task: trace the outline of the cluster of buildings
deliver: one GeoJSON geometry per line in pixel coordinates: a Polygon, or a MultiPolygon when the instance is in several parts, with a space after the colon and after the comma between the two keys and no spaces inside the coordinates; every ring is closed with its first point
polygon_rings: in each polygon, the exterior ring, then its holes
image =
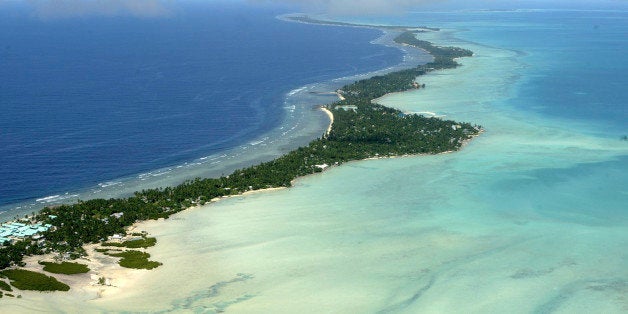
{"type": "Polygon", "coordinates": [[[50,224],[44,224],[40,223],[30,224],[26,224],[18,222],[11,222],[0,225],[0,245],[3,245],[6,241],[12,242],[16,240],[20,240],[29,237],[35,240],[41,239],[40,233],[48,230],[53,226],[50,224]]]}

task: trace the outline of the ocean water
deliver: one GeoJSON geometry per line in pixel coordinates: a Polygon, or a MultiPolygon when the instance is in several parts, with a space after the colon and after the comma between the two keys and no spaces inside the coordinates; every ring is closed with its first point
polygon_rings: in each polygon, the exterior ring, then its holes
{"type": "Polygon", "coordinates": [[[0,209],[8,219],[21,212],[29,213],[46,205],[82,198],[121,196],[143,188],[170,185],[198,176],[216,176],[262,159],[275,157],[318,136],[326,123],[324,115],[310,110],[313,105],[332,101],[331,96],[311,95],[311,91],[329,92],[334,88],[320,83],[343,77],[398,65],[403,57],[399,49],[370,43],[382,34],[377,30],[317,26],[283,22],[275,18],[281,9],[222,4],[187,4],[168,17],[148,19],[129,17],[88,17],[41,20],[12,7],[0,6],[0,109],[0,179],[0,209]]]}
{"type": "Polygon", "coordinates": [[[419,79],[427,88],[383,97],[380,103],[410,111],[429,111],[445,117],[481,124],[487,130],[458,153],[353,162],[297,181],[294,188],[227,199],[214,204],[179,213],[168,221],[144,223],[141,227],[158,237],[158,244],[148,252],[165,264],[121,288],[105,291],[102,298],[91,300],[92,295],[75,291],[73,296],[27,294],[30,306],[67,310],[89,307],[100,310],[123,311],[274,313],[625,313],[628,309],[628,142],[619,139],[626,130],[626,91],[608,87],[626,85],[621,51],[626,48],[626,12],[555,12],[539,11],[485,12],[416,13],[394,19],[346,19],[361,21],[442,26],[442,31],[422,35],[440,45],[455,45],[474,50],[475,56],[461,60],[462,68],[432,73],[419,79]]]}

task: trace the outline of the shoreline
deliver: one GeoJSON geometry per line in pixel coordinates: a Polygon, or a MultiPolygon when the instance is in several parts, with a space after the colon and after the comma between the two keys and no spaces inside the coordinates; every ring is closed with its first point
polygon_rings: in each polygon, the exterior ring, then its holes
{"type": "Polygon", "coordinates": [[[329,125],[325,133],[325,137],[329,135],[332,129],[334,121],[334,117],[332,112],[328,109],[325,107],[321,107],[320,109],[329,117],[330,121],[329,125]]]}
{"type": "MultiPolygon", "coordinates": [[[[478,50],[478,45],[463,46],[478,52],[479,58],[464,59],[462,69],[426,75],[421,79],[432,88],[388,98],[380,97],[382,104],[408,113],[433,112],[486,125],[481,138],[466,140],[456,154],[386,156],[352,161],[316,176],[304,176],[293,180],[294,189],[259,190],[213,199],[217,202],[193,207],[171,216],[167,225],[164,219],[139,221],[130,228],[142,228],[158,239],[158,245],[148,249],[155,259],[164,265],[135,277],[130,268],[110,275],[126,282],[110,282],[120,287],[106,287],[104,293],[78,287],[64,293],[22,292],[24,299],[4,298],[4,311],[15,313],[38,311],[63,312],[309,312],[313,309],[325,312],[455,312],[464,307],[473,312],[495,312],[552,310],[570,312],[591,309],[613,313],[625,308],[623,282],[627,276],[622,255],[626,229],[621,197],[627,154],[624,144],[589,136],[575,124],[508,106],[509,93],[493,96],[496,87],[520,92],[509,76],[526,74],[504,49],[478,50]],[[496,81],[475,81],[492,74],[496,81]]],[[[439,44],[444,36],[435,34],[429,40],[439,44]]]]}
{"type": "MultiPolygon", "coordinates": [[[[216,202],[229,199],[236,197],[246,197],[251,195],[260,194],[290,189],[292,187],[277,187],[248,191],[241,194],[219,197],[211,199],[209,203],[192,207],[175,214],[171,219],[175,220],[185,213],[200,210],[204,208],[210,208],[216,202]]],[[[482,128],[478,133],[463,141],[460,147],[457,151],[450,150],[434,154],[427,153],[421,154],[409,154],[398,156],[382,156],[366,158],[347,162],[346,164],[350,164],[383,159],[406,158],[414,158],[433,155],[434,156],[448,154],[460,151],[472,142],[476,138],[483,134],[486,131],[482,128]]],[[[164,223],[167,221],[162,219],[155,221],[139,221],[134,224],[132,230],[143,230],[150,225],[164,223]]],[[[318,108],[325,113],[329,119],[329,125],[326,130],[324,136],[328,136],[332,129],[334,121],[334,117],[333,112],[323,105],[318,108]]],[[[315,173],[297,177],[290,182],[295,183],[300,180],[312,176],[319,175],[333,168],[339,167],[343,165],[331,165],[325,168],[319,173],[315,173]]],[[[116,274],[125,277],[138,270],[129,269],[126,271],[123,269],[116,274]]],[[[388,95],[409,92],[407,91],[401,91],[384,95],[370,101],[374,103],[379,99],[388,95]]],[[[344,101],[345,97],[337,90],[332,93],[337,96],[340,101],[344,101]]],[[[99,293],[99,299],[107,297],[99,293]]],[[[427,51],[421,48],[416,48],[422,51],[428,53],[427,51]]],[[[115,281],[118,279],[113,277],[109,280],[115,281]]],[[[358,27],[369,27],[367,26],[355,26],[358,27]]],[[[125,281],[125,284],[129,282],[125,281]]],[[[410,47],[410,45],[405,45],[410,47]]]]}
{"type": "MultiPolygon", "coordinates": [[[[127,283],[131,285],[138,280],[141,276],[137,274],[148,274],[147,270],[127,269],[121,268],[117,263],[117,259],[108,257],[103,259],[94,249],[101,244],[90,244],[85,246],[87,254],[83,259],[84,261],[100,260],[100,263],[91,263],[92,269],[89,279],[84,275],[82,280],[75,280],[71,282],[73,290],[84,291],[91,291],[87,294],[96,294],[96,298],[99,299],[118,294],[127,283]],[[114,283],[109,286],[94,285],[93,276],[97,278],[103,277],[110,283],[114,283]],[[113,294],[110,290],[117,290],[113,294]]],[[[271,191],[287,189],[289,187],[271,187],[245,191],[235,194],[212,198],[209,203],[191,206],[183,210],[173,213],[172,220],[176,220],[179,213],[193,211],[210,206],[212,203],[237,196],[245,197],[252,194],[263,193],[271,191]]],[[[402,157],[414,157],[428,155],[436,155],[454,152],[453,149],[436,153],[415,153],[399,155],[385,155],[352,160],[347,162],[358,162],[367,160],[378,159],[402,157]]],[[[158,219],[137,221],[130,226],[126,228],[127,233],[140,229],[150,225],[164,223],[165,219],[160,218],[158,219]]],[[[324,137],[327,137],[330,133],[334,124],[334,113],[326,106],[319,107],[328,117],[330,121],[324,137]]],[[[480,135],[482,131],[462,141],[456,152],[460,150],[476,137],[480,135]]],[[[29,257],[28,264],[33,268],[33,261],[37,260],[46,259],[42,256],[33,256],[29,257]]],[[[315,172],[310,174],[300,175],[290,181],[291,183],[303,178],[319,172],[315,172]]],[[[335,167],[339,163],[322,166],[320,173],[332,167],[335,167]]],[[[342,101],[346,100],[341,93],[337,90],[334,94],[342,101]]],[[[150,249],[142,250],[144,251],[150,251],[150,249]]],[[[370,101],[374,102],[376,98],[370,101]]]]}
{"type": "MultiPolygon", "coordinates": [[[[294,124],[312,123],[318,118],[308,113],[320,100],[311,99],[305,104],[297,100],[297,110],[301,110],[301,116],[292,123],[278,125],[275,129],[271,130],[232,148],[195,159],[109,180],[85,187],[43,195],[25,200],[0,206],[0,223],[8,222],[40,210],[44,207],[75,203],[79,199],[83,201],[101,198],[115,198],[132,196],[135,191],[175,185],[197,177],[212,177],[250,166],[279,157],[287,151],[305,145],[311,140],[316,138],[327,129],[321,125],[321,129],[313,130],[311,126],[304,127],[299,133],[284,135],[282,131],[289,128],[294,124]],[[285,141],[279,144],[267,142],[268,138],[285,137],[285,141]],[[263,143],[267,146],[253,145],[250,143],[263,143]],[[257,150],[252,155],[251,150],[257,150]],[[242,147],[248,147],[244,151],[242,147]],[[309,137],[308,141],[303,139],[309,137]]],[[[384,68],[308,84],[296,87],[283,96],[284,101],[301,93],[305,94],[323,84],[330,96],[339,95],[336,90],[344,84],[376,75],[381,75],[411,66],[428,62],[433,57],[423,50],[408,46],[404,47],[391,40],[399,32],[400,28],[379,28],[375,26],[361,25],[355,27],[379,30],[383,33],[371,41],[371,44],[393,47],[401,51],[403,58],[400,63],[384,68]]],[[[289,13],[275,17],[281,21],[306,24],[315,24],[295,21],[285,18],[289,13]]],[[[347,24],[340,27],[353,27],[347,24]]],[[[328,26],[334,25],[318,24],[328,26]]]]}
{"type": "MultiPolygon", "coordinates": [[[[77,260],[77,262],[86,263],[90,268],[90,275],[88,279],[86,274],[78,275],[84,277],[77,280],[77,275],[63,275],[53,274],[62,280],[73,277],[73,281],[63,281],[69,284],[74,291],[84,291],[91,295],[90,300],[102,300],[117,296],[124,292],[125,287],[131,287],[145,276],[150,276],[150,273],[160,270],[145,270],[120,267],[116,259],[99,253],[95,250],[101,244],[89,244],[86,249],[87,255],[77,260]],[[101,285],[97,283],[100,277],[106,278],[107,285],[101,285]],[[102,262],[103,258],[110,262],[102,262]]],[[[225,196],[213,199],[208,203],[191,207],[175,214],[167,219],[150,220],[138,221],[128,228],[128,232],[137,232],[152,228],[159,228],[159,224],[164,224],[171,220],[186,220],[182,216],[200,210],[209,209],[217,203],[223,201],[236,198],[287,190],[292,187],[276,187],[258,190],[248,191],[241,194],[225,196]]],[[[443,155],[459,152],[472,142],[475,138],[480,136],[484,131],[466,140],[458,151],[447,151],[436,154],[417,154],[397,156],[382,156],[350,161],[341,165],[332,165],[319,172],[295,178],[292,183],[315,176],[344,165],[349,165],[358,163],[378,160],[402,158],[416,158],[443,155]]],[[[37,261],[47,259],[37,256],[31,256],[26,269],[40,271],[42,267],[38,265],[37,261]]],[[[141,250],[145,252],[150,252],[150,248],[141,250]]]]}

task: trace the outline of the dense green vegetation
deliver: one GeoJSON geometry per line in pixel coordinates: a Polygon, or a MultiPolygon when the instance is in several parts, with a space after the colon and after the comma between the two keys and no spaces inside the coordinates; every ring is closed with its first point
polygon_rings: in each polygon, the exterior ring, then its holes
{"type": "Polygon", "coordinates": [[[102,248],[98,248],[94,250],[97,252],[103,253],[114,252],[119,252],[123,250],[119,249],[116,249],[102,248]]]}
{"type": "Polygon", "coordinates": [[[1,281],[0,279],[0,290],[8,291],[12,291],[12,289],[10,285],[4,281],[1,281]]]}
{"type": "Polygon", "coordinates": [[[455,58],[465,57],[469,57],[473,55],[473,52],[469,50],[457,47],[442,47],[433,45],[431,42],[418,39],[417,36],[418,32],[414,31],[405,31],[393,40],[400,44],[404,44],[413,46],[427,51],[434,57],[434,61],[438,61],[438,58],[447,63],[450,63],[449,59],[453,60],[455,58]]]}
{"type": "Polygon", "coordinates": [[[15,243],[7,245],[1,248],[0,249],[0,269],[4,269],[13,265],[20,266],[24,266],[24,263],[22,261],[23,257],[29,255],[36,255],[44,253],[43,249],[36,245],[32,245],[31,241],[19,241],[15,243]]]}
{"type": "Polygon", "coordinates": [[[64,274],[72,274],[87,273],[89,270],[88,266],[84,264],[69,262],[53,263],[55,262],[46,262],[40,261],[39,264],[44,265],[43,270],[51,273],[64,274]]]}
{"type": "MultiPolygon", "coordinates": [[[[113,199],[96,199],[79,202],[75,204],[44,208],[35,219],[51,224],[55,227],[44,233],[46,240],[44,247],[29,241],[22,241],[0,249],[0,269],[13,265],[20,265],[23,256],[48,252],[71,253],[70,258],[84,254],[82,244],[103,242],[112,234],[125,234],[127,227],[140,220],[164,218],[190,207],[207,202],[214,198],[240,194],[247,191],[276,187],[290,187],[294,178],[322,171],[323,165],[338,165],[348,161],[368,158],[418,154],[435,154],[459,149],[464,142],[479,133],[481,128],[470,124],[406,114],[398,110],[375,104],[373,100],[386,94],[417,88],[416,77],[434,70],[459,66],[454,58],[473,55],[469,50],[452,47],[438,47],[415,38],[415,33],[409,31],[400,34],[394,41],[424,49],[434,55],[434,61],[420,66],[358,81],[342,87],[339,91],[346,99],[325,106],[334,113],[334,124],[330,132],[306,145],[274,160],[238,170],[227,176],[191,180],[176,186],[138,191],[132,197],[113,199]]],[[[148,253],[133,251],[114,253],[109,252],[104,254],[121,257],[120,264],[125,267],[151,269],[162,264],[148,260],[148,253]]],[[[105,245],[133,248],[153,246],[155,239],[148,238],[119,244],[106,243],[105,245]]]]}
{"type": "Polygon", "coordinates": [[[104,254],[116,257],[121,257],[119,264],[120,266],[128,268],[141,269],[152,269],[162,265],[162,263],[148,260],[150,258],[150,254],[143,252],[132,250],[116,253],[106,253],[104,254]]]}
{"type": "Polygon", "coordinates": [[[417,39],[415,31],[405,31],[394,39],[395,42],[412,46],[425,50],[434,57],[433,61],[416,67],[394,72],[384,75],[372,77],[368,79],[358,81],[341,89],[343,95],[346,99],[346,104],[354,104],[357,102],[369,102],[388,93],[404,91],[418,87],[414,84],[415,78],[435,70],[454,68],[460,65],[453,59],[463,57],[469,57],[473,55],[472,51],[456,47],[442,47],[436,46],[429,42],[417,39]]]}
{"type": "Polygon", "coordinates": [[[156,238],[152,237],[147,237],[149,238],[144,238],[133,240],[125,241],[120,243],[108,242],[102,244],[102,246],[124,247],[129,248],[145,248],[153,246],[156,244],[156,238]]]}
{"type": "Polygon", "coordinates": [[[11,285],[21,290],[51,291],[67,291],[71,288],[64,283],[60,282],[53,277],[45,275],[41,273],[20,269],[8,269],[1,272],[11,280],[11,285]]]}

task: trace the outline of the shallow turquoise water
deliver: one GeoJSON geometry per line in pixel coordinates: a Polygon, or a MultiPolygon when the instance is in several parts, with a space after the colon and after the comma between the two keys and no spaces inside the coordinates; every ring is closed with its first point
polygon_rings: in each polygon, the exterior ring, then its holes
{"type": "MultiPolygon", "coordinates": [[[[289,266],[299,269],[310,269],[306,279],[293,279],[288,272],[277,274],[267,281],[296,282],[297,293],[282,290],[292,300],[304,300],[285,305],[290,311],[315,306],[313,297],[303,297],[307,290],[327,301],[319,304],[323,309],[344,311],[457,312],[625,312],[628,308],[625,297],[628,291],[628,190],[628,145],[618,139],[618,130],[626,127],[619,122],[626,109],[622,91],[611,96],[618,98],[607,108],[598,104],[598,114],[587,120],[588,111],[581,108],[578,116],[571,112],[560,115],[556,108],[546,109],[554,103],[563,106],[588,106],[560,96],[542,98],[548,89],[535,89],[561,66],[568,72],[578,71],[569,56],[579,55],[567,47],[544,51],[532,38],[519,37],[518,46],[502,49],[495,37],[503,39],[514,26],[485,21],[480,31],[445,31],[428,38],[442,44],[464,46],[476,52],[474,58],[463,60],[463,67],[422,78],[428,89],[385,97],[381,103],[409,111],[428,111],[451,118],[482,124],[488,131],[461,152],[449,155],[360,162],[300,181],[300,186],[282,195],[227,205],[226,211],[239,210],[244,206],[260,207],[261,215],[293,212],[289,219],[272,222],[273,234],[285,229],[284,237],[305,237],[282,245],[275,235],[266,243],[274,256],[305,256],[289,266]],[[491,37],[491,42],[469,42],[491,37]]],[[[257,305],[279,301],[262,290],[259,296],[233,307],[245,311],[257,305]]],[[[601,87],[608,76],[583,76],[579,78],[601,87]]],[[[554,92],[560,94],[572,88],[555,81],[554,92]]],[[[546,37],[552,37],[552,27],[536,24],[537,32],[549,32],[546,37]]],[[[595,67],[590,64],[581,68],[583,74],[595,67]]]]}
{"type": "MultiPolygon", "coordinates": [[[[152,229],[166,249],[156,248],[155,257],[179,265],[198,260],[189,270],[165,264],[160,273],[143,284],[148,287],[187,271],[195,274],[179,280],[189,285],[187,291],[164,301],[160,309],[248,312],[329,312],[350,313],[373,312],[430,313],[620,313],[628,311],[628,212],[627,169],[628,145],[616,135],[624,126],[601,114],[592,119],[545,110],[544,98],[529,94],[540,78],[545,78],[542,65],[550,64],[553,51],[543,56],[536,47],[501,48],[496,40],[489,44],[471,41],[491,35],[485,28],[483,36],[450,28],[424,37],[437,43],[467,47],[477,54],[461,61],[465,66],[419,78],[428,88],[384,97],[380,103],[413,112],[426,112],[483,125],[487,131],[459,153],[356,162],[299,180],[293,189],[223,201],[202,210],[182,214],[182,220],[152,229]],[[198,228],[198,221],[210,221],[206,228],[198,228]],[[183,234],[187,243],[181,248],[183,234]]],[[[498,21],[489,24],[498,37],[503,29],[498,21]]],[[[157,299],[159,291],[147,297],[157,299]]]]}

